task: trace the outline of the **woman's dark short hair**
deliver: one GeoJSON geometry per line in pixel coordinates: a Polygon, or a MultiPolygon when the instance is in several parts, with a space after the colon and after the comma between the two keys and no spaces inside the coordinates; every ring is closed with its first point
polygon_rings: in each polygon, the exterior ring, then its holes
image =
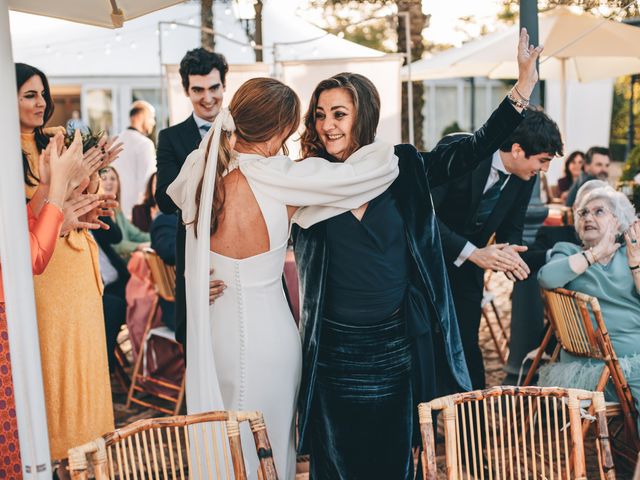
{"type": "Polygon", "coordinates": [[[563,156],[563,143],[558,125],[546,114],[540,109],[531,109],[527,110],[524,119],[501,146],[500,150],[506,152],[510,151],[513,144],[518,143],[524,151],[526,157],[543,153],[548,153],[555,156],[563,156]]]}
{"type": "Polygon", "coordinates": [[[188,92],[189,84],[189,75],[208,75],[214,69],[218,70],[220,75],[221,81],[224,87],[228,70],[227,61],[223,55],[208,50],[204,48],[197,48],[187,52],[180,63],[179,71],[184,90],[188,92]]]}
{"type": "Polygon", "coordinates": [[[305,129],[301,136],[302,157],[316,156],[327,157],[327,153],[315,129],[316,111],[320,94],[325,91],[337,88],[345,89],[350,95],[356,111],[352,135],[352,144],[349,150],[350,154],[361,147],[374,141],[380,117],[380,99],[378,91],[372,82],[365,76],[355,73],[344,72],[322,81],[316,87],[311,97],[309,107],[303,118],[305,129]]]}
{"type": "MultiPolygon", "coordinates": [[[[52,98],[49,84],[46,75],[40,70],[30,65],[23,63],[15,63],[15,71],[18,91],[32,77],[37,76],[41,79],[43,86],[43,95],[46,105],[43,118],[43,125],[35,129],[35,141],[39,152],[43,151],[49,143],[49,137],[44,134],[43,128],[52,116],[54,111],[54,103],[52,98]]],[[[23,170],[25,183],[30,186],[35,186],[38,179],[32,171],[26,155],[23,151],[23,170]]]]}

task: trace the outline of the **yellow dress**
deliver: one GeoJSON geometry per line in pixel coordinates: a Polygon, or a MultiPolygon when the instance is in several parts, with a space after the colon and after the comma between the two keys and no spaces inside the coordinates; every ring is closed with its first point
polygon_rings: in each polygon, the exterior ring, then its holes
{"type": "MultiPolygon", "coordinates": [[[[97,245],[88,230],[71,231],[67,236],[58,239],[54,253],[44,273],[34,277],[35,294],[50,449],[52,460],[66,458],[68,449],[92,440],[105,433],[114,429],[113,411],[107,358],[104,321],[102,306],[102,283],[99,269],[97,245]]],[[[34,134],[21,134],[22,150],[27,154],[32,171],[38,176],[38,155],[34,134]]],[[[29,199],[35,191],[35,187],[25,187],[29,199]]]]}

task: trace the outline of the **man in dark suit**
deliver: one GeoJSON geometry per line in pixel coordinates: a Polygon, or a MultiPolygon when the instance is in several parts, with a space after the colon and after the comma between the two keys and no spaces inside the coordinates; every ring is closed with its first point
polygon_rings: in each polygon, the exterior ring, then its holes
{"type": "MultiPolygon", "coordinates": [[[[150,228],[151,247],[167,265],[176,265],[176,246],[177,230],[179,221],[176,214],[165,214],[160,212],[152,221],[150,228]]],[[[159,299],[162,311],[162,322],[175,333],[176,328],[175,321],[175,302],[170,302],[161,298],[159,299]]]]}
{"type": "MultiPolygon", "coordinates": [[[[511,280],[528,278],[529,269],[518,253],[525,251],[526,247],[521,247],[524,218],[538,171],[546,171],[553,156],[562,155],[562,142],[558,126],[543,111],[529,110],[522,122],[489,161],[483,162],[471,173],[432,190],[444,254],[452,290],[466,360],[474,389],[484,388],[485,384],[483,360],[478,341],[478,330],[481,317],[481,303],[483,295],[483,274],[486,269],[505,272],[511,280]],[[496,244],[487,246],[488,241],[495,232],[496,244]]],[[[450,142],[458,140],[455,134],[442,140],[450,142]]]]}
{"type": "MultiPolygon", "coordinates": [[[[225,57],[202,48],[198,48],[188,52],[181,61],[179,69],[184,90],[193,107],[193,114],[181,123],[160,131],[157,148],[157,187],[155,196],[158,206],[164,213],[169,214],[176,212],[178,208],[167,194],[167,188],[176,178],[187,156],[196,149],[217,115],[222,105],[226,75],[228,67],[225,57]]],[[[186,337],[186,314],[184,268],[185,242],[186,235],[184,225],[179,221],[176,243],[176,306],[175,311],[176,339],[185,345],[186,337]]]]}
{"type": "Polygon", "coordinates": [[[569,191],[566,201],[566,205],[572,207],[575,202],[578,190],[588,181],[597,179],[603,181],[608,181],[608,177],[611,158],[609,148],[595,146],[586,151],[584,171],[580,175],[577,181],[574,183],[569,191]]]}

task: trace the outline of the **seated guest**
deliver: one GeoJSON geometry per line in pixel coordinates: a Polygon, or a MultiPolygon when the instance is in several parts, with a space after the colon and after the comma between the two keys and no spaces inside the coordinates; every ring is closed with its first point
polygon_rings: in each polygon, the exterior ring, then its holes
{"type": "Polygon", "coordinates": [[[100,217],[101,221],[108,225],[108,230],[103,229],[92,232],[98,246],[98,256],[101,276],[104,285],[103,298],[103,310],[105,321],[106,341],[109,367],[109,371],[113,372],[115,364],[115,357],[114,352],[121,326],[125,323],[127,305],[125,295],[126,284],[130,276],[125,263],[112,246],[121,242],[123,237],[122,232],[117,224],[108,217],[100,217]]]}
{"type": "MultiPolygon", "coordinates": [[[[532,274],[536,274],[548,261],[551,253],[551,249],[559,242],[567,242],[580,245],[581,241],[576,232],[574,225],[564,225],[560,226],[541,226],[538,230],[533,244],[531,244],[526,252],[521,253],[522,258],[527,264],[532,274]]],[[[606,182],[599,180],[591,180],[584,184],[578,193],[576,200],[576,205],[580,204],[583,197],[594,189],[600,188],[608,186],[606,182]]],[[[573,217],[577,217],[575,211],[573,217]]]]}
{"type": "MultiPolygon", "coordinates": [[[[142,250],[150,245],[149,243],[150,237],[148,233],[142,231],[130,223],[124,214],[121,208],[117,207],[116,212],[116,223],[122,232],[123,240],[114,246],[114,251],[127,262],[134,251],[142,250]]],[[[100,171],[101,184],[105,193],[115,194],[118,202],[120,201],[120,182],[118,173],[113,167],[109,166],[100,171]]]]}
{"type": "Polygon", "coordinates": [[[588,181],[596,179],[604,181],[608,181],[609,170],[611,159],[610,150],[605,147],[591,147],[586,153],[584,159],[584,171],[579,175],[578,179],[573,182],[566,199],[566,206],[574,206],[578,190],[588,181]]]}
{"type": "MultiPolygon", "coordinates": [[[[610,187],[595,188],[585,195],[579,195],[580,202],[576,208],[576,230],[583,246],[561,242],[552,248],[550,261],[538,272],[538,279],[541,286],[546,289],[562,287],[596,297],[599,302],[611,341],[618,357],[636,404],[636,409],[640,407],[640,282],[640,223],[636,219],[634,209],[626,196],[610,187]],[[618,237],[624,231],[624,241],[618,237]]],[[[581,388],[595,390],[601,369],[601,362],[573,356],[563,351],[559,362],[548,365],[540,369],[539,385],[581,388]]],[[[581,189],[587,188],[588,182],[581,189]]]]}
{"type": "MultiPolygon", "coordinates": [[[[176,259],[176,242],[178,222],[177,214],[169,214],[159,213],[154,219],[150,227],[151,247],[166,264],[171,265],[175,265],[176,259]]],[[[175,331],[175,303],[166,301],[160,297],[160,303],[162,311],[162,320],[165,325],[173,331],[175,331]]]]}
{"type": "Polygon", "coordinates": [[[144,198],[141,204],[135,205],[132,210],[132,224],[142,231],[145,232],[149,232],[151,223],[158,210],[155,200],[156,179],[157,174],[154,172],[149,179],[146,186],[144,198]]]}
{"type": "Polygon", "coordinates": [[[564,203],[572,186],[578,179],[583,172],[584,160],[584,153],[580,151],[574,151],[569,155],[565,161],[564,170],[564,176],[558,180],[557,189],[557,195],[564,203]]]}

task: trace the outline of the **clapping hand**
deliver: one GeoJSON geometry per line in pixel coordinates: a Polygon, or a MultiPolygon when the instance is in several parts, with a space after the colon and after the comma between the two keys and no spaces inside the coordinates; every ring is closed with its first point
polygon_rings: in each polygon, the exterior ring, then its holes
{"type": "Polygon", "coordinates": [[[90,181],[87,189],[91,192],[97,192],[100,180],[98,174],[101,169],[106,167],[112,163],[117,158],[123,149],[123,142],[116,143],[117,137],[109,139],[104,134],[95,146],[85,152],[85,161],[92,166],[89,176],[90,181]]]}
{"type": "Polygon", "coordinates": [[[72,230],[79,229],[98,229],[102,227],[99,223],[88,221],[85,219],[86,214],[97,208],[102,202],[97,194],[79,194],[65,202],[63,210],[64,218],[63,224],[61,230],[61,235],[65,235],[72,230]]]}
{"type": "Polygon", "coordinates": [[[629,267],[636,267],[640,265],[640,221],[635,221],[624,234],[626,246],[626,253],[629,267]]]}
{"type": "Polygon", "coordinates": [[[612,222],[610,222],[600,240],[591,250],[592,253],[598,261],[602,260],[606,260],[620,248],[621,244],[616,241],[619,225],[617,219],[614,218],[612,222]]]}
{"type": "Polygon", "coordinates": [[[529,247],[514,244],[506,246],[503,251],[511,255],[515,266],[505,271],[505,275],[512,281],[521,280],[519,281],[526,280],[530,274],[530,270],[528,266],[521,257],[520,253],[527,251],[529,247]]]}

